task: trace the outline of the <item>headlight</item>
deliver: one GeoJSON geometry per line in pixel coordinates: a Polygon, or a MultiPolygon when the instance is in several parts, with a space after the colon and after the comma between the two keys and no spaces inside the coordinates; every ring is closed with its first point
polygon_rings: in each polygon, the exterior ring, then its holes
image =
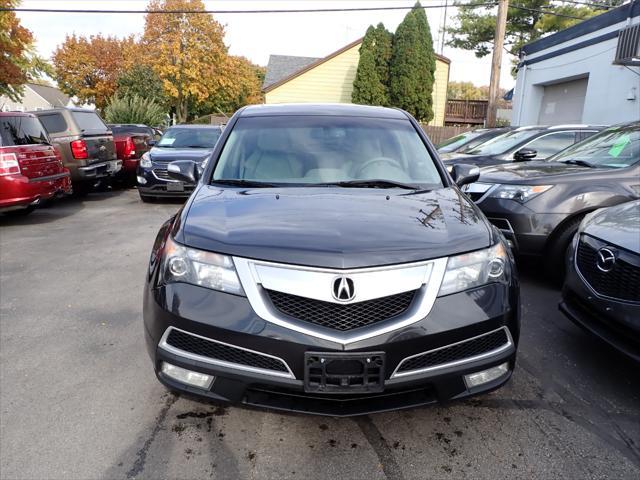
{"type": "Polygon", "coordinates": [[[494,282],[505,283],[509,280],[510,270],[509,258],[504,245],[500,242],[490,248],[448,258],[446,269],[438,296],[447,295],[494,282]]]}
{"type": "Polygon", "coordinates": [[[239,295],[244,295],[233,261],[230,256],[194,249],[178,244],[168,237],[165,245],[162,271],[164,282],[169,283],[183,282],[211,289],[239,295]]]}
{"type": "Polygon", "coordinates": [[[524,203],[552,188],[553,185],[537,185],[533,186],[523,185],[501,185],[491,192],[489,196],[495,198],[509,199],[524,203]]]}
{"type": "Polygon", "coordinates": [[[144,168],[151,168],[152,166],[151,158],[149,153],[145,152],[142,156],[139,165],[144,168]]]}

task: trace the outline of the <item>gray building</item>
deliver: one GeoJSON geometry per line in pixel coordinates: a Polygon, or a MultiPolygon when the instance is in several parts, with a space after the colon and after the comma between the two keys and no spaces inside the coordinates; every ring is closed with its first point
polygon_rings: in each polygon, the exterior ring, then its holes
{"type": "Polygon", "coordinates": [[[517,79],[513,100],[512,125],[579,123],[594,124],[613,124],[640,119],[640,1],[636,0],[581,22],[571,27],[533,42],[523,47],[517,74],[517,79]]]}

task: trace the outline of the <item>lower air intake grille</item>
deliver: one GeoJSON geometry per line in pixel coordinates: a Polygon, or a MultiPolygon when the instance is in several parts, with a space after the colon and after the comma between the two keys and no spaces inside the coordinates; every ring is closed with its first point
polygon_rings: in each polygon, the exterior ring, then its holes
{"type": "Polygon", "coordinates": [[[166,340],[167,344],[177,349],[197,355],[230,363],[268,370],[283,372],[288,372],[287,367],[281,360],[227,345],[208,340],[194,336],[176,329],[172,329],[166,340]]]}
{"type": "Polygon", "coordinates": [[[266,290],[275,308],[284,314],[294,318],[325,327],[341,331],[349,331],[393,318],[405,312],[412,303],[416,290],[366,301],[348,304],[340,304],[322,301],[270,290],[266,290]]]}
{"type": "Polygon", "coordinates": [[[396,373],[399,373],[433,367],[471,358],[497,349],[506,345],[510,341],[504,328],[466,341],[408,358],[402,361],[396,373]]]}

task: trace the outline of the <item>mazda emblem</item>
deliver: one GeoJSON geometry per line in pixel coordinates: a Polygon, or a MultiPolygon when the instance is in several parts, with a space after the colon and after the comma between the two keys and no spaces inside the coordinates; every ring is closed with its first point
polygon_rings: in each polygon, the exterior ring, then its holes
{"type": "Polygon", "coordinates": [[[339,301],[344,302],[351,301],[355,296],[354,281],[350,278],[342,276],[335,279],[333,283],[332,293],[334,298],[339,301]]]}
{"type": "Polygon", "coordinates": [[[604,247],[597,251],[597,257],[596,264],[598,269],[603,272],[607,272],[611,271],[614,266],[616,261],[616,257],[615,252],[610,249],[606,247],[604,247]]]}

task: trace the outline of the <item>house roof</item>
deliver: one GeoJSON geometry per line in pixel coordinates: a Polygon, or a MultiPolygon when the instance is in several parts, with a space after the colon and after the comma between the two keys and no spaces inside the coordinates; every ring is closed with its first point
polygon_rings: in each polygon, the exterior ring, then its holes
{"type": "Polygon", "coordinates": [[[28,83],[27,86],[46,101],[53,107],[66,107],[72,99],[57,88],[49,86],[30,83],[28,83]]]}
{"type": "MultiPolygon", "coordinates": [[[[272,55],[270,59],[262,90],[266,93],[320,65],[328,61],[350,49],[362,43],[363,37],[356,40],[323,58],[318,58],[314,59],[309,57],[286,57],[289,58],[296,58],[309,60],[313,60],[300,67],[296,70],[291,71],[288,75],[284,75],[272,82],[268,82],[270,66],[272,57],[281,57],[272,55]]],[[[435,54],[437,60],[449,64],[451,63],[450,59],[441,55],[435,54]]]]}
{"type": "Polygon", "coordinates": [[[288,77],[292,74],[315,62],[320,59],[313,57],[307,57],[280,55],[270,55],[263,85],[263,90],[284,78],[288,77]]]}

